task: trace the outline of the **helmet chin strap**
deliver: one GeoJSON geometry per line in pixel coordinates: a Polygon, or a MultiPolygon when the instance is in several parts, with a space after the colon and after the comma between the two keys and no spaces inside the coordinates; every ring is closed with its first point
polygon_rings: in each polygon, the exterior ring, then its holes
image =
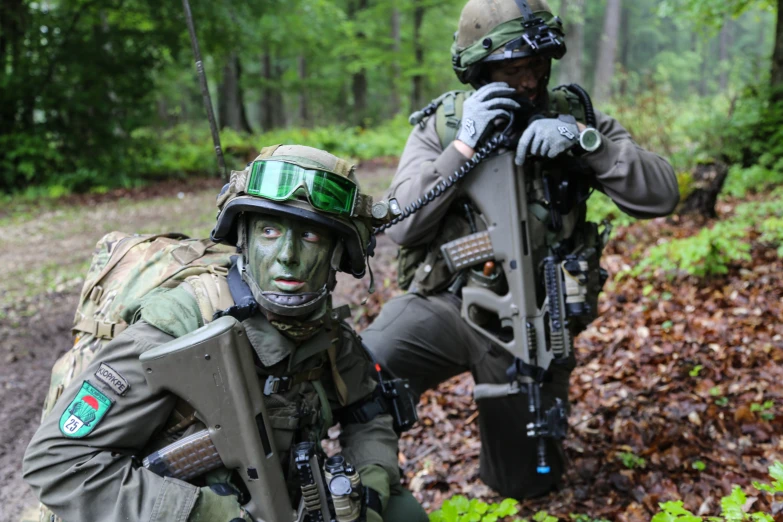
{"type": "Polygon", "coordinates": [[[318,292],[308,292],[295,294],[279,293],[261,290],[258,284],[247,269],[243,255],[237,261],[238,268],[242,278],[249,287],[253,296],[261,308],[276,315],[294,318],[299,318],[313,314],[321,308],[325,310],[329,296],[329,283],[325,284],[318,292]]]}

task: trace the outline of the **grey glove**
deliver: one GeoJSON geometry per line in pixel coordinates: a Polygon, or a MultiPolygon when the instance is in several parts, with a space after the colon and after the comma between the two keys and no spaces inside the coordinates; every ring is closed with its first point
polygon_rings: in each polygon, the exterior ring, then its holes
{"type": "Polygon", "coordinates": [[[579,129],[574,121],[560,119],[546,118],[537,120],[530,124],[522,135],[518,143],[515,159],[517,165],[523,165],[527,156],[535,156],[549,158],[554,158],[565,152],[578,143],[579,139],[579,129]]]}
{"type": "Polygon", "coordinates": [[[457,134],[456,139],[475,149],[477,144],[489,129],[493,120],[499,117],[511,118],[509,112],[520,108],[519,104],[509,97],[517,92],[502,81],[484,85],[464,101],[462,118],[460,128],[457,134]]]}

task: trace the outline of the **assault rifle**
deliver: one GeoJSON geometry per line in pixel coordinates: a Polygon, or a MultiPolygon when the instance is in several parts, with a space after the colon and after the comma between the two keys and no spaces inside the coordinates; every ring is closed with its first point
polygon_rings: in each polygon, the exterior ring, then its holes
{"type": "MultiPolygon", "coordinates": [[[[453,273],[490,262],[486,276],[493,275],[502,282],[499,288],[488,284],[462,286],[462,316],[478,333],[509,352],[516,358],[507,372],[509,382],[505,384],[477,384],[474,393],[475,400],[488,399],[524,393],[528,396],[529,411],[536,419],[527,425],[527,435],[538,439],[538,473],[545,474],[550,472],[545,455],[544,437],[565,438],[567,427],[567,413],[564,404],[558,399],[553,407],[546,411],[541,408],[540,389],[552,364],[570,358],[572,351],[572,340],[568,325],[569,318],[586,312],[585,295],[587,264],[577,251],[564,256],[551,247],[546,253],[535,252],[531,240],[528,201],[531,193],[537,190],[548,200],[547,181],[540,161],[528,161],[523,169],[514,164],[513,141],[508,140],[495,155],[488,155],[475,167],[476,173],[465,177],[461,188],[487,229],[442,245],[442,253],[453,273]],[[502,270],[502,275],[493,272],[495,262],[502,270]],[[493,317],[493,321],[478,321],[479,317],[493,317]]],[[[554,208],[556,201],[547,201],[552,209],[552,220],[556,227],[560,216],[554,208]]]]}
{"type": "Polygon", "coordinates": [[[275,449],[273,436],[252,355],[253,351],[242,326],[233,317],[224,316],[201,328],[143,354],[140,359],[148,384],[153,392],[168,391],[187,401],[207,428],[182,439],[151,454],[142,461],[144,466],[159,475],[188,480],[221,466],[238,471],[250,497],[243,507],[255,520],[266,522],[320,522],[332,520],[331,512],[336,511],[337,522],[351,522],[359,518],[362,488],[356,469],[341,460],[342,467],[329,466],[337,456],[326,460],[327,470],[323,473],[313,444],[304,442],[292,449],[303,495],[297,511],[293,509],[279,457],[275,449]]]}

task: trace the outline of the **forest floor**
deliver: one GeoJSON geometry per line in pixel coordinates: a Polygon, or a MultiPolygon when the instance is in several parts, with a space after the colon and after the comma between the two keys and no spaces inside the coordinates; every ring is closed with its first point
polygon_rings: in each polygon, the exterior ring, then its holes
{"type": "MultiPolygon", "coordinates": [[[[685,237],[710,224],[689,217],[642,222],[616,229],[602,263],[612,275],[601,300],[601,316],[576,341],[578,365],[571,378],[571,429],[565,445],[569,466],[562,490],[542,498],[521,502],[521,516],[543,511],[568,521],[578,514],[590,518],[636,522],[650,519],[664,500],[682,499],[688,509],[706,516],[720,513],[720,500],[736,483],[751,493],[751,481],[767,479],[767,467],[783,456],[783,305],[783,263],[773,248],[755,241],[752,261],[732,266],[725,276],[703,280],[685,277],[642,280],[619,276],[663,236],[685,237]]],[[[70,328],[83,273],[97,238],[114,229],[135,232],[179,230],[194,236],[206,236],[214,219],[214,197],[219,184],[212,180],[162,183],[143,190],[67,199],[51,207],[16,207],[0,211],[0,432],[0,520],[13,520],[36,500],[21,479],[20,461],[25,448],[37,425],[52,363],[71,345],[70,328]]],[[[400,461],[408,486],[429,511],[437,509],[445,498],[458,494],[489,500],[499,498],[479,480],[479,434],[471,378],[466,373],[423,395],[419,409],[421,423],[402,437],[400,461]]],[[[383,303],[400,292],[396,286],[395,245],[382,236],[372,265],[378,290],[368,297],[367,282],[341,278],[335,301],[351,303],[359,330],[375,317],[383,303]]],[[[390,179],[392,168],[375,162],[363,172],[371,193],[379,195],[390,179]]],[[[783,507],[763,493],[749,496],[756,508],[778,514],[783,507]]],[[[718,207],[721,216],[731,215],[736,202],[725,202],[718,207]]]]}

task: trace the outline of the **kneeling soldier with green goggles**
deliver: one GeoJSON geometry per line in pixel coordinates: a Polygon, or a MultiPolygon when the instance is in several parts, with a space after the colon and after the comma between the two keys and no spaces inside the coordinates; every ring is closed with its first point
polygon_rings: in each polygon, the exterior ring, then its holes
{"type": "Polygon", "coordinates": [[[325,152],[300,145],[267,147],[246,170],[235,172],[218,197],[219,216],[211,240],[237,246],[230,270],[216,271],[206,287],[191,278],[177,287],[152,292],[132,310],[133,325],[99,350],[83,374],[71,380],[31,441],[24,458],[24,477],[55,520],[76,521],[199,521],[266,520],[270,522],[384,520],[427,521],[423,509],[399,483],[398,446],[391,416],[383,412],[354,423],[356,407],[377,396],[371,361],[356,334],[346,322],[346,308],[332,308],[331,297],[338,270],[363,278],[372,245],[371,198],[360,193],[351,164],[325,152]],[[341,455],[326,460],[318,443],[338,420],[342,422],[341,455]]]}

